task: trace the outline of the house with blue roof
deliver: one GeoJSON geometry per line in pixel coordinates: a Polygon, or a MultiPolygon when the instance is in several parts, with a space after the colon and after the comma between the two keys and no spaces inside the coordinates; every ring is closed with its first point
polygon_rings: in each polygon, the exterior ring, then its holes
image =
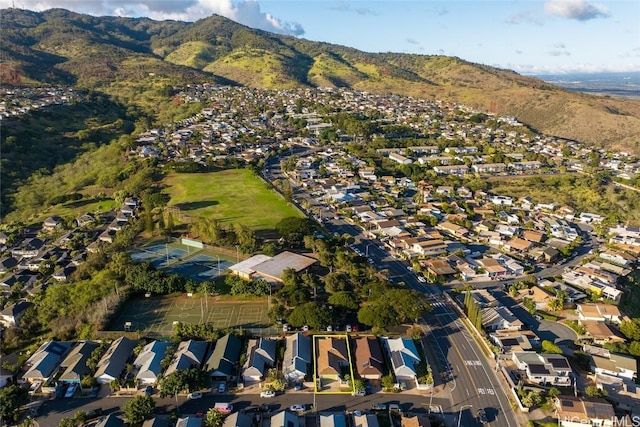
{"type": "Polygon", "coordinates": [[[242,373],[243,381],[262,381],[267,375],[268,369],[274,367],[276,362],[276,341],[268,338],[251,339],[248,344],[247,357],[242,373]]]}
{"type": "Polygon", "coordinates": [[[40,346],[32,356],[27,360],[26,365],[29,368],[22,378],[26,381],[30,383],[37,381],[41,381],[46,384],[49,379],[53,378],[58,371],[60,364],[72,345],[68,342],[52,341],[48,341],[40,346]]]}
{"type": "Polygon", "coordinates": [[[311,338],[299,332],[286,337],[285,348],[283,362],[283,373],[286,380],[296,382],[303,382],[308,375],[312,360],[312,355],[311,338]]]}
{"type": "Polygon", "coordinates": [[[161,364],[162,359],[164,359],[166,352],[170,345],[168,342],[160,342],[156,340],[144,346],[136,358],[133,364],[138,371],[136,377],[140,385],[151,385],[156,383],[162,371],[161,364]]]}
{"type": "Polygon", "coordinates": [[[416,366],[420,361],[420,357],[414,341],[409,338],[396,338],[394,339],[383,337],[381,339],[386,349],[390,359],[393,371],[397,381],[415,381],[417,376],[416,366]]]}

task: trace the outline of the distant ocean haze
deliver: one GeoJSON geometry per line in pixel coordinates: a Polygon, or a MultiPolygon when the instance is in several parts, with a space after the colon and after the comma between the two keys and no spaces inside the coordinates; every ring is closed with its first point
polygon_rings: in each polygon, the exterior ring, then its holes
{"type": "Polygon", "coordinates": [[[531,75],[547,82],[570,90],[588,93],[595,93],[629,97],[640,97],[640,72],[625,72],[621,73],[582,73],[531,75]]]}

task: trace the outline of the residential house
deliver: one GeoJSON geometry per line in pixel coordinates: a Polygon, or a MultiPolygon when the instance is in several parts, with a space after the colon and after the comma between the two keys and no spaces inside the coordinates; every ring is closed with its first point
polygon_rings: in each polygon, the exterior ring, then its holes
{"type": "Polygon", "coordinates": [[[498,306],[498,301],[490,292],[485,289],[475,289],[469,292],[472,297],[479,306],[480,308],[493,307],[498,306]]]}
{"type": "Polygon", "coordinates": [[[490,338],[493,343],[500,348],[503,354],[509,354],[515,352],[531,351],[533,347],[533,343],[539,344],[539,339],[535,333],[531,331],[519,331],[499,330],[490,334],[490,338]]]}
{"type": "Polygon", "coordinates": [[[41,381],[44,385],[50,379],[54,377],[58,370],[59,366],[71,345],[69,342],[49,341],[42,344],[26,362],[27,370],[22,378],[27,382],[32,383],[36,381],[41,381]]]}
{"type": "Polygon", "coordinates": [[[116,414],[108,414],[108,415],[100,419],[95,425],[95,427],[122,427],[125,425],[123,420],[115,415],[116,414]]]}
{"type": "Polygon", "coordinates": [[[65,370],[58,380],[70,383],[80,383],[83,377],[90,374],[90,369],[86,364],[91,355],[100,345],[94,341],[81,341],[76,344],[65,358],[60,365],[60,368],[65,370]]]}
{"type": "Polygon", "coordinates": [[[320,427],[347,427],[346,415],[343,413],[320,413],[320,427]]]}
{"type": "Polygon", "coordinates": [[[243,367],[242,375],[243,381],[262,381],[267,375],[268,369],[274,367],[276,363],[276,340],[265,338],[249,339],[246,362],[243,367]]]}
{"type": "Polygon", "coordinates": [[[121,337],[111,343],[109,347],[98,363],[94,376],[100,384],[108,384],[115,379],[119,379],[126,367],[126,364],[130,357],[136,345],[136,341],[131,340],[125,337],[121,337]]]}
{"type": "Polygon", "coordinates": [[[615,353],[612,353],[605,349],[599,349],[602,350],[601,354],[590,354],[590,368],[592,372],[598,375],[606,375],[621,378],[626,381],[635,382],[637,377],[638,365],[637,359],[632,356],[615,353]]]}
{"type": "Polygon", "coordinates": [[[622,316],[617,306],[606,304],[578,304],[577,308],[577,312],[579,320],[596,321],[608,323],[619,324],[622,322],[622,316]]]}
{"type": "Polygon", "coordinates": [[[204,341],[189,340],[180,342],[179,346],[174,354],[172,359],[163,376],[167,376],[169,375],[177,370],[187,370],[193,367],[200,368],[204,361],[208,343],[204,341]]]}
{"type": "Polygon", "coordinates": [[[509,251],[514,252],[520,254],[528,252],[533,246],[532,242],[523,239],[517,238],[513,238],[504,244],[504,248],[509,251]]]}
{"type": "Polygon", "coordinates": [[[383,337],[381,339],[391,360],[392,368],[397,381],[415,381],[417,376],[416,366],[421,360],[414,341],[409,338],[398,338],[394,339],[383,337]]]}
{"type": "Polygon", "coordinates": [[[12,257],[6,257],[1,260],[0,261],[0,274],[4,274],[6,273],[10,270],[18,265],[18,261],[16,258],[12,257]]]}
{"type": "Polygon", "coordinates": [[[212,353],[205,364],[204,369],[208,371],[214,380],[222,380],[226,381],[230,380],[233,373],[233,368],[238,362],[242,348],[242,339],[236,335],[228,334],[218,340],[212,353]]]}
{"type": "Polygon", "coordinates": [[[338,380],[342,378],[342,368],[349,365],[348,344],[347,340],[343,338],[325,337],[318,337],[316,343],[317,347],[317,375],[322,379],[329,379],[338,380]]]}
{"type": "Polygon", "coordinates": [[[539,354],[527,351],[528,352],[514,352],[511,357],[518,369],[524,371],[528,380],[534,383],[545,385],[562,386],[568,386],[571,384],[572,370],[567,360],[564,356],[556,354],[539,354]]]}
{"type": "Polygon", "coordinates": [[[612,405],[604,400],[588,400],[583,397],[565,396],[564,395],[555,397],[555,402],[556,410],[560,427],[582,427],[586,425],[604,427],[611,427],[624,424],[618,422],[612,405]]]}
{"type": "Polygon", "coordinates": [[[522,233],[522,237],[525,241],[526,240],[535,244],[540,244],[544,241],[545,237],[545,234],[539,231],[529,230],[524,230],[522,233]]]}
{"type": "Polygon", "coordinates": [[[431,427],[431,424],[428,415],[424,414],[415,414],[409,415],[403,414],[401,420],[401,427],[431,427]]]}
{"type": "Polygon", "coordinates": [[[504,172],[508,166],[504,163],[487,163],[485,164],[476,164],[472,165],[472,170],[477,173],[497,173],[504,172]]]}
{"type": "Polygon", "coordinates": [[[522,294],[531,300],[535,303],[536,310],[548,310],[548,306],[551,300],[552,300],[556,297],[550,294],[540,287],[535,286],[531,288],[521,291],[521,295],[522,294]]]}
{"type": "Polygon", "coordinates": [[[364,413],[361,415],[353,415],[353,427],[380,427],[378,419],[376,415],[371,413],[364,413]]]}
{"type": "Polygon", "coordinates": [[[33,303],[23,300],[21,300],[4,308],[0,313],[0,323],[6,328],[17,326],[29,307],[33,306],[33,303]]]}
{"type": "Polygon", "coordinates": [[[452,165],[448,166],[434,166],[433,169],[438,175],[452,175],[461,176],[467,174],[469,171],[469,167],[465,165],[452,165]]]}
{"type": "Polygon", "coordinates": [[[303,335],[300,332],[287,336],[286,339],[282,371],[286,380],[296,382],[302,382],[309,374],[309,369],[312,362],[311,337],[303,335]]]}
{"type": "Polygon", "coordinates": [[[355,361],[358,374],[362,379],[373,379],[378,380],[383,376],[384,364],[381,348],[378,340],[374,337],[359,337],[354,341],[355,347],[355,361]]]}
{"type": "Polygon", "coordinates": [[[149,343],[143,347],[133,363],[133,366],[138,370],[136,377],[140,385],[151,385],[156,383],[162,371],[161,362],[165,357],[167,350],[170,346],[170,343],[166,342],[161,342],[156,340],[149,343]]]}
{"type": "MultiPolygon", "coordinates": [[[[169,427],[170,423],[170,422],[169,418],[165,418],[155,417],[154,418],[148,419],[143,422],[142,427],[169,427]]],[[[247,426],[245,427],[249,427],[251,426],[247,426]]]]}
{"type": "Polygon", "coordinates": [[[0,365],[0,389],[10,384],[14,384],[16,379],[14,373],[10,370],[6,368],[12,366],[10,365],[17,366],[18,364],[18,358],[19,356],[17,352],[1,356],[2,363],[0,365]]]}
{"type": "Polygon", "coordinates": [[[621,343],[625,341],[622,337],[619,336],[604,322],[588,320],[579,320],[580,324],[585,328],[585,335],[595,343],[601,345],[608,343],[621,343]]]}
{"type": "Polygon", "coordinates": [[[281,411],[272,415],[266,426],[271,427],[299,427],[300,425],[298,415],[292,412],[286,411],[281,411]]]}
{"type": "Polygon", "coordinates": [[[447,221],[440,223],[437,227],[441,230],[453,236],[461,238],[466,238],[469,234],[469,230],[464,227],[458,225],[447,221]]]}
{"type": "Polygon", "coordinates": [[[52,231],[56,229],[58,227],[62,225],[62,220],[60,217],[56,216],[51,216],[53,217],[48,217],[43,223],[42,227],[43,231],[52,231]]]}
{"type": "Polygon", "coordinates": [[[389,159],[390,159],[400,164],[405,165],[411,164],[413,161],[409,158],[397,153],[389,153],[389,159]]]}
{"type": "MultiPolygon", "coordinates": [[[[244,412],[240,412],[236,411],[227,416],[224,420],[222,427],[253,427],[253,414],[248,413],[244,412]]],[[[288,427],[287,425],[282,427],[288,427]]]]}
{"type": "Polygon", "coordinates": [[[507,269],[500,264],[496,259],[484,257],[476,261],[486,272],[489,278],[491,278],[503,276],[507,273],[507,269]]]}
{"type": "Polygon", "coordinates": [[[523,325],[522,321],[515,316],[507,307],[503,306],[497,307],[490,307],[482,310],[482,326],[486,331],[509,330],[516,331],[522,329],[523,325]]]}

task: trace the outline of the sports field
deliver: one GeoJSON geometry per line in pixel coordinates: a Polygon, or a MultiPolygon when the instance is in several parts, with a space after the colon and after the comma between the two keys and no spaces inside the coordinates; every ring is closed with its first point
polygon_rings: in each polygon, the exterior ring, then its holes
{"type": "Polygon", "coordinates": [[[248,169],[233,169],[207,173],[201,173],[169,174],[164,180],[166,191],[171,197],[168,205],[179,207],[185,214],[195,217],[215,218],[224,223],[242,224],[256,230],[272,230],[279,221],[286,217],[301,216],[299,212],[274,191],[267,188],[265,182],[253,175],[252,171],[248,169]]]}
{"type": "Polygon", "coordinates": [[[119,317],[113,320],[109,326],[108,330],[115,331],[125,331],[125,323],[131,322],[130,330],[163,335],[171,335],[173,330],[173,322],[179,322],[195,324],[212,322],[217,329],[236,328],[266,328],[269,323],[267,315],[268,307],[267,301],[218,302],[214,296],[205,297],[195,294],[191,298],[183,294],[180,295],[157,296],[134,298],[125,305],[119,317]]]}

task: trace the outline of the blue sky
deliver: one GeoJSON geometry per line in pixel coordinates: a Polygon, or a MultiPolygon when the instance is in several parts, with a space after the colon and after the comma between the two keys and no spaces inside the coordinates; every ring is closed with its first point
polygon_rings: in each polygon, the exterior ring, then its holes
{"type": "Polygon", "coordinates": [[[450,55],[474,62],[511,69],[524,74],[617,71],[640,71],[640,1],[550,0],[526,1],[436,1],[300,0],[292,1],[270,0],[88,0],[0,0],[0,6],[7,7],[15,3],[16,7],[37,10],[59,7],[95,15],[146,16],[155,19],[171,19],[194,21],[215,13],[252,27],[314,40],[349,46],[369,52],[395,52],[450,55]]]}

